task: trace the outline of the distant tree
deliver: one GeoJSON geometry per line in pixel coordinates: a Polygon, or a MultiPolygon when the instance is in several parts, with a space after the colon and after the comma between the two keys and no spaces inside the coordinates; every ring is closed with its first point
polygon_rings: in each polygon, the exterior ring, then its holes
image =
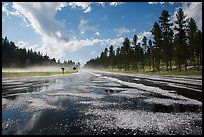
{"type": "Polygon", "coordinates": [[[65,60],[64,59],[64,64],[65,64],[69,63],[65,60]]]}
{"type": "Polygon", "coordinates": [[[144,53],[148,52],[147,51],[147,39],[145,35],[142,40],[142,44],[144,53]]]}
{"type": "Polygon", "coordinates": [[[81,65],[79,61],[76,65],[76,69],[77,67],[79,70],[81,65]]]}
{"type": "Polygon", "coordinates": [[[175,50],[176,50],[175,52],[175,56],[176,62],[178,66],[180,71],[181,71],[181,66],[184,65],[185,67],[185,71],[187,67],[187,58],[188,56],[187,51],[186,34],[186,16],[181,8],[180,7],[176,14],[176,18],[177,20],[175,22],[176,25],[174,29],[179,33],[175,34],[175,40],[174,42],[176,47],[175,50]]]}
{"type": "Polygon", "coordinates": [[[108,50],[109,49],[105,48],[104,53],[104,57],[106,57],[107,59],[108,55],[108,50]]]}
{"type": "Polygon", "coordinates": [[[196,64],[196,55],[199,53],[195,53],[199,51],[197,50],[196,50],[198,43],[196,42],[197,38],[197,32],[198,30],[195,20],[192,18],[191,17],[188,23],[188,27],[187,32],[189,41],[188,46],[189,44],[189,50],[188,54],[189,52],[189,57],[190,61],[194,64],[195,67],[196,64]]]}
{"type": "MultiPolygon", "coordinates": [[[[57,65],[55,58],[51,59],[50,58],[47,54],[43,56],[41,54],[38,50],[38,52],[34,51],[31,49],[26,50],[26,48],[18,48],[15,44],[14,42],[8,40],[6,36],[5,38],[2,38],[2,67],[25,67],[35,65],[57,65]]],[[[59,64],[59,59],[58,62],[59,64]]]]}
{"type": "Polygon", "coordinates": [[[52,59],[51,60],[51,64],[56,64],[56,59],[54,58],[52,59]]]}
{"type": "Polygon", "coordinates": [[[120,68],[122,68],[121,61],[121,50],[119,46],[116,50],[115,61],[116,68],[122,69],[120,68]]]}
{"type": "Polygon", "coordinates": [[[153,53],[153,49],[152,42],[153,41],[149,40],[148,43],[147,55],[148,59],[148,64],[151,71],[151,65],[155,66],[154,65],[153,53]]]}
{"type": "Polygon", "coordinates": [[[202,32],[199,30],[198,30],[196,38],[197,38],[196,41],[197,44],[195,45],[197,45],[195,49],[197,58],[199,59],[199,65],[203,66],[202,65],[202,32]]]}
{"type": "Polygon", "coordinates": [[[134,35],[132,43],[135,47],[137,45],[137,41],[138,39],[137,35],[134,35]]]}
{"type": "Polygon", "coordinates": [[[47,53],[44,57],[44,60],[47,61],[49,60],[49,56],[47,56],[47,53]]]}
{"type": "Polygon", "coordinates": [[[142,40],[143,53],[144,55],[143,54],[142,64],[142,68],[144,72],[144,68],[146,60],[148,60],[147,57],[147,39],[145,35],[142,40]]]}
{"type": "Polygon", "coordinates": [[[124,42],[123,43],[123,54],[126,55],[130,52],[130,42],[128,38],[125,38],[124,42]]]}
{"type": "Polygon", "coordinates": [[[121,46],[117,48],[115,52],[114,51],[112,45],[109,48],[109,57],[107,54],[107,48],[101,53],[100,57],[95,58],[88,61],[84,66],[102,66],[107,68],[108,66],[111,68],[115,67],[121,69],[129,70],[144,71],[144,66],[149,64],[149,70],[153,69],[155,71],[159,71],[164,62],[166,70],[172,70],[172,64],[175,62],[180,71],[183,65],[187,69],[187,60],[191,59],[191,62],[194,62],[194,65],[202,65],[202,33],[199,29],[198,31],[195,21],[191,18],[188,24],[188,35],[186,35],[187,30],[186,27],[186,16],[181,8],[177,11],[176,16],[177,20],[174,23],[175,27],[176,28],[172,29],[173,24],[170,20],[171,16],[167,10],[164,10],[159,18],[158,22],[155,22],[151,30],[153,36],[153,40],[149,40],[144,36],[141,43],[138,43],[138,38],[135,34],[131,42],[126,36],[121,46]],[[114,63],[112,63],[111,59],[113,57],[114,63]]]}
{"type": "Polygon", "coordinates": [[[139,47],[137,43],[138,39],[137,35],[134,35],[132,43],[133,47],[133,53],[134,51],[133,56],[134,61],[133,64],[133,68],[137,71],[138,71],[139,61],[140,61],[139,58],[139,47]]]}
{"type": "Polygon", "coordinates": [[[109,57],[113,57],[115,54],[113,47],[113,46],[112,44],[109,48],[109,57]]]}
{"type": "Polygon", "coordinates": [[[31,58],[27,58],[26,55],[27,57],[26,50],[25,48],[21,49],[20,52],[19,60],[20,60],[19,66],[22,67],[26,66],[26,59],[30,59],[29,64],[33,63],[32,62],[31,58]]]}
{"type": "Polygon", "coordinates": [[[120,48],[119,46],[116,50],[116,56],[119,56],[120,54],[120,48]]]}
{"type": "Polygon", "coordinates": [[[7,37],[8,36],[5,36],[3,44],[4,43],[6,45],[8,45],[9,41],[7,37]]]}
{"type": "Polygon", "coordinates": [[[130,46],[130,42],[128,38],[125,38],[124,43],[123,41],[123,46],[121,47],[122,59],[122,64],[125,66],[122,66],[126,69],[129,69],[130,65],[130,62],[128,61],[130,58],[129,59],[130,55],[131,47],[130,46]]]}
{"type": "Polygon", "coordinates": [[[113,68],[113,67],[115,63],[114,58],[115,60],[115,52],[114,51],[113,46],[112,44],[109,48],[109,67],[112,68],[113,68]]]}
{"type": "Polygon", "coordinates": [[[160,63],[161,53],[162,37],[162,32],[160,27],[158,23],[156,22],[155,22],[153,27],[151,31],[154,39],[153,44],[154,42],[154,46],[155,45],[153,50],[154,50],[155,63],[155,67],[156,71],[159,71],[160,69],[160,63]]]}
{"type": "Polygon", "coordinates": [[[159,18],[159,23],[161,24],[161,28],[162,40],[161,48],[163,52],[162,51],[162,56],[163,60],[166,64],[166,69],[168,70],[169,65],[171,70],[171,67],[172,69],[171,62],[173,57],[172,53],[173,47],[172,48],[173,44],[172,45],[173,41],[173,30],[171,29],[172,23],[170,23],[170,13],[169,15],[168,11],[164,10],[163,11],[160,17],[159,18]]]}
{"type": "Polygon", "coordinates": [[[138,53],[139,57],[139,61],[140,63],[139,62],[140,70],[144,71],[144,58],[145,60],[144,53],[143,49],[140,42],[139,44],[138,42],[138,51],[139,55],[138,53]]]}
{"type": "Polygon", "coordinates": [[[107,61],[108,57],[108,50],[106,47],[105,50],[101,53],[100,57],[99,62],[102,67],[107,68],[108,66],[108,59],[107,61]]]}

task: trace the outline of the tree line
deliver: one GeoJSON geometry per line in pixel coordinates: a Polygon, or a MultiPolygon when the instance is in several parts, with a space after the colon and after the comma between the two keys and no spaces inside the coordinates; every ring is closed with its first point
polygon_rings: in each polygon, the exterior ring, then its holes
{"type": "Polygon", "coordinates": [[[80,67],[80,62],[76,63],[71,60],[64,61],[64,63],[61,63],[60,60],[55,61],[57,60],[54,58],[50,58],[47,54],[43,56],[40,52],[32,51],[34,50],[30,49],[26,50],[26,48],[18,48],[13,41],[9,41],[7,37],[3,38],[2,39],[2,67],[25,67],[37,65],[44,66],[50,65],[48,66],[62,66],[70,68],[76,67],[80,67]]]}
{"type": "Polygon", "coordinates": [[[151,32],[153,36],[153,40],[149,39],[149,40],[144,36],[141,43],[138,42],[138,36],[135,34],[131,42],[128,38],[124,39],[122,46],[114,50],[113,45],[106,49],[101,53],[99,57],[93,58],[86,63],[84,67],[89,68],[99,68],[120,69],[129,70],[144,71],[147,66],[146,71],[148,69],[154,71],[160,71],[162,68],[168,71],[174,69],[178,69],[180,72],[183,68],[186,70],[188,66],[202,66],[202,34],[201,30],[199,30],[195,21],[193,18],[185,18],[187,17],[184,13],[181,7],[176,14],[176,21],[172,23],[170,20],[171,16],[167,10],[163,10],[157,22],[155,22],[152,28],[151,32]]]}

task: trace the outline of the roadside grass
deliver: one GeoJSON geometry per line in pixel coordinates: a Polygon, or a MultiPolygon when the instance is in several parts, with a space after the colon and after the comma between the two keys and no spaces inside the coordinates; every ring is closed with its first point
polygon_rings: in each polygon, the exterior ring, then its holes
{"type": "Polygon", "coordinates": [[[122,71],[122,70],[117,71],[115,70],[107,70],[110,72],[120,73],[135,74],[141,74],[156,75],[202,75],[202,70],[190,70],[184,71],[186,70],[180,71],[166,71],[152,72],[143,72],[141,71],[137,72],[139,71],[129,70],[130,71],[126,70],[122,71]]]}
{"type": "MultiPolygon", "coordinates": [[[[63,75],[62,72],[2,72],[2,78],[6,78],[17,77],[32,76],[42,76],[57,75],[63,75]]],[[[67,74],[76,73],[79,71],[65,71],[64,74],[67,74]]]]}

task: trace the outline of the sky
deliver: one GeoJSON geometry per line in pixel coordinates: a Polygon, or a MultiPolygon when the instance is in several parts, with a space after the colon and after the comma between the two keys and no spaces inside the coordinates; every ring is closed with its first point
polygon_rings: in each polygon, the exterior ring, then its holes
{"type": "Polygon", "coordinates": [[[138,35],[138,42],[140,42],[145,35],[148,39],[152,39],[151,29],[152,29],[154,22],[157,22],[163,10],[167,10],[171,16],[171,21],[176,21],[176,12],[179,8],[183,8],[185,14],[189,17],[194,17],[199,29],[202,31],[202,2],[2,2],[2,37],[8,36],[7,38],[15,43],[20,48],[31,49],[35,51],[40,51],[43,55],[47,54],[51,58],[59,59],[62,63],[66,60],[71,60],[75,62],[80,62],[82,66],[92,58],[99,56],[106,47],[114,46],[114,51],[117,47],[121,47],[123,42],[126,37],[132,41],[134,35],[138,35]]]}

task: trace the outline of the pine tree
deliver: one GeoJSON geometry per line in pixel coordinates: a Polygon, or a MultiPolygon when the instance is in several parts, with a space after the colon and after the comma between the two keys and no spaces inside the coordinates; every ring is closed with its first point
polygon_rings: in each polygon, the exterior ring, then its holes
{"type": "Polygon", "coordinates": [[[142,44],[144,53],[148,52],[147,51],[147,39],[145,35],[142,40],[142,44]]]}
{"type": "Polygon", "coordinates": [[[175,47],[176,45],[175,50],[176,50],[175,52],[175,56],[176,62],[180,71],[181,71],[181,66],[184,65],[185,67],[185,71],[187,68],[187,51],[186,34],[186,16],[181,8],[180,7],[176,14],[177,21],[176,19],[175,24],[177,25],[174,29],[179,33],[175,34],[175,47]]]}
{"type": "Polygon", "coordinates": [[[153,49],[154,51],[155,63],[155,67],[156,71],[159,71],[160,69],[160,60],[161,56],[160,54],[161,50],[162,38],[161,29],[158,23],[156,22],[155,22],[153,27],[151,31],[154,36],[153,39],[154,37],[154,42],[153,40],[154,45],[155,45],[153,49]]]}
{"type": "Polygon", "coordinates": [[[138,71],[139,59],[139,48],[137,42],[138,38],[137,35],[134,35],[132,43],[133,47],[133,57],[134,59],[133,64],[133,68],[137,70],[135,71],[138,71]]]}
{"type": "Polygon", "coordinates": [[[143,53],[144,55],[142,61],[142,68],[144,72],[144,68],[146,60],[148,60],[147,57],[147,39],[145,35],[142,40],[143,53]]]}
{"type": "Polygon", "coordinates": [[[108,59],[107,61],[108,57],[108,50],[106,47],[105,50],[101,53],[99,61],[99,63],[102,67],[107,68],[108,66],[108,59]]]}
{"type": "Polygon", "coordinates": [[[151,65],[154,66],[153,52],[152,42],[150,39],[148,42],[148,51],[147,49],[148,57],[148,63],[151,71],[151,65]]]}
{"type": "Polygon", "coordinates": [[[189,40],[188,46],[189,44],[189,58],[191,62],[191,64],[192,62],[195,67],[196,63],[196,55],[199,53],[197,53],[198,51],[196,50],[197,42],[196,44],[197,36],[197,32],[198,30],[195,20],[192,18],[191,17],[188,23],[188,32],[187,30],[188,34],[188,40],[189,38],[188,42],[189,40]]]}
{"type": "Polygon", "coordinates": [[[199,29],[196,36],[196,45],[195,50],[196,54],[196,58],[200,60],[199,61],[198,65],[201,65],[202,67],[202,33],[199,29]]]}
{"type": "Polygon", "coordinates": [[[130,66],[129,58],[131,49],[130,44],[130,42],[128,38],[125,38],[124,43],[123,41],[123,46],[121,47],[122,59],[122,63],[123,61],[122,65],[123,64],[125,69],[129,69],[130,68],[129,64],[130,66]]]}
{"type": "Polygon", "coordinates": [[[171,66],[172,54],[173,50],[172,52],[173,47],[172,49],[173,37],[173,31],[170,27],[174,24],[170,23],[170,16],[168,12],[169,11],[163,10],[163,11],[160,17],[159,18],[159,23],[161,24],[162,36],[162,43],[161,48],[163,52],[162,53],[162,57],[164,61],[166,64],[166,68],[168,71],[168,67],[172,68],[171,66]]]}
{"type": "Polygon", "coordinates": [[[115,64],[114,58],[115,54],[113,47],[113,46],[112,44],[109,48],[109,67],[112,68],[113,68],[113,67],[115,64]]]}

